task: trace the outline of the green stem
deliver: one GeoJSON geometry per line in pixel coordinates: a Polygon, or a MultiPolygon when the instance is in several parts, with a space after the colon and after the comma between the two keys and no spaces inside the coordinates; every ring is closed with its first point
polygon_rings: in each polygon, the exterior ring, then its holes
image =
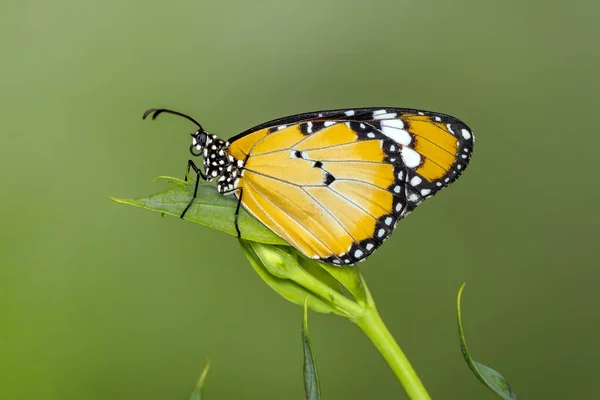
{"type": "Polygon", "coordinates": [[[375,307],[371,304],[362,314],[353,318],[352,319],[369,338],[387,362],[397,377],[411,400],[429,400],[431,399],[425,388],[405,355],[397,344],[385,325],[378,313],[375,307]]]}

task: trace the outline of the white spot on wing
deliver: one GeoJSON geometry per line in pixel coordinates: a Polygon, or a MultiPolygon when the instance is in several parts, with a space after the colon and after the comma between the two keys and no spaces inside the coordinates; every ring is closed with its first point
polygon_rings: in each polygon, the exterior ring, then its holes
{"type": "Polygon", "coordinates": [[[387,217],[384,222],[385,222],[385,224],[389,226],[389,224],[390,226],[393,220],[392,217],[387,217]]]}
{"type": "Polygon", "coordinates": [[[386,127],[398,129],[402,129],[404,128],[404,124],[402,120],[400,119],[394,119],[392,120],[386,120],[381,122],[381,126],[383,127],[385,126],[386,127]]]}
{"type": "Polygon", "coordinates": [[[401,151],[401,153],[402,159],[405,165],[411,168],[417,168],[421,161],[421,156],[417,152],[412,149],[407,147],[403,147],[401,151]]]}
{"type": "Polygon", "coordinates": [[[471,134],[468,130],[464,129],[462,129],[461,132],[463,137],[468,140],[469,139],[471,138],[471,134]]]}
{"type": "MultiPolygon", "coordinates": [[[[392,119],[397,117],[397,114],[395,113],[380,114],[376,115],[373,112],[373,118],[377,120],[388,119],[392,119]]],[[[383,111],[385,111],[384,109],[383,111]]]]}
{"type": "Polygon", "coordinates": [[[422,180],[419,176],[414,176],[410,181],[410,183],[412,186],[416,186],[420,184],[422,181],[422,180]]]}
{"type": "Polygon", "coordinates": [[[455,136],[456,135],[454,131],[452,130],[451,126],[452,125],[448,123],[446,126],[448,130],[451,134],[455,136]]]}
{"type": "Polygon", "coordinates": [[[356,113],[355,112],[354,110],[347,110],[349,111],[345,111],[344,114],[347,116],[352,116],[356,113]]]}
{"type": "Polygon", "coordinates": [[[382,133],[389,138],[400,144],[406,146],[410,145],[412,139],[410,135],[407,131],[403,130],[404,124],[400,119],[392,119],[390,120],[385,120],[381,122],[382,129],[382,133]]]}
{"type": "Polygon", "coordinates": [[[424,196],[428,195],[431,191],[430,189],[422,189],[421,191],[421,195],[424,196]]]}
{"type": "Polygon", "coordinates": [[[363,254],[364,254],[362,250],[358,249],[357,249],[354,254],[355,258],[359,258],[363,256],[363,254]]]}
{"type": "Polygon", "coordinates": [[[385,231],[384,229],[380,229],[377,234],[378,237],[383,237],[385,235],[385,231]]]}
{"type": "Polygon", "coordinates": [[[375,246],[371,243],[368,243],[365,248],[366,248],[367,251],[369,251],[373,249],[374,247],[375,246]]]}

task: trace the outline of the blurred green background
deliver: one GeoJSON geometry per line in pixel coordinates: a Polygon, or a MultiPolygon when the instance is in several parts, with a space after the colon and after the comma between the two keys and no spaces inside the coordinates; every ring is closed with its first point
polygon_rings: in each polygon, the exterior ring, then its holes
{"type": "MultiPolygon", "coordinates": [[[[206,389],[206,399],[303,399],[300,308],[281,299],[256,276],[234,238],[191,223],[112,203],[107,196],[137,197],[165,189],[166,182],[151,183],[155,175],[183,176],[193,126],[182,119],[164,117],[155,123],[140,120],[148,107],[167,107],[191,114],[209,130],[226,138],[258,123],[281,116],[320,109],[366,106],[414,107],[448,113],[463,119],[476,133],[477,141],[471,167],[455,185],[421,207],[400,225],[392,240],[361,266],[385,321],[435,399],[494,399],[494,395],[473,377],[460,355],[455,316],[455,296],[462,281],[468,282],[463,301],[466,334],[474,358],[502,372],[521,399],[597,398],[596,374],[600,350],[598,235],[600,189],[598,185],[600,30],[596,20],[600,6],[592,1],[554,3],[542,1],[347,1],[144,1],[4,0],[0,17],[0,225],[0,399],[184,399],[209,358],[213,362],[206,389]]],[[[366,337],[345,319],[311,313],[311,336],[320,371],[323,399],[405,399],[403,389],[366,337]]]]}

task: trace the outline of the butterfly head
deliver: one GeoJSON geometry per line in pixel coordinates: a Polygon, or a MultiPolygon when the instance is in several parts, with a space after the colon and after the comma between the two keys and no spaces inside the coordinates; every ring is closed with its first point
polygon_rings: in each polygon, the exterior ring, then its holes
{"type": "Polygon", "coordinates": [[[192,140],[190,147],[190,153],[194,156],[198,157],[199,156],[206,156],[206,150],[210,140],[210,136],[203,130],[199,130],[191,134],[192,140]]]}

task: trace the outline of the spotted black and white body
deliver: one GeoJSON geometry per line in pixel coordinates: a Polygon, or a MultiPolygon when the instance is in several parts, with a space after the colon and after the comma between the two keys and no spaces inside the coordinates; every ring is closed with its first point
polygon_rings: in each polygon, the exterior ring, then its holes
{"type": "Polygon", "coordinates": [[[199,169],[192,159],[188,161],[188,170],[193,169],[198,175],[193,197],[181,216],[188,210],[197,194],[199,180],[217,181],[217,192],[238,197],[235,222],[237,234],[242,237],[237,222],[240,206],[308,257],[334,265],[350,265],[363,261],[388,239],[398,224],[420,204],[454,182],[465,171],[473,150],[474,140],[472,131],[461,121],[449,115],[427,111],[397,108],[363,108],[357,109],[333,110],[299,114],[270,121],[247,130],[226,141],[206,132],[193,118],[177,112],[163,109],[148,110],[143,117],[152,114],[154,118],[163,112],[179,115],[195,123],[199,129],[192,134],[191,155],[203,158],[203,168],[199,169]]]}
{"type": "MultiPolygon", "coordinates": [[[[229,142],[224,141],[215,135],[212,135],[200,130],[192,134],[192,144],[190,148],[192,155],[203,157],[204,173],[206,181],[212,181],[217,178],[217,189],[220,194],[230,194],[236,189],[244,162],[241,160],[237,160],[229,154],[229,142]]],[[[192,159],[188,162],[193,164],[192,159]]]]}

